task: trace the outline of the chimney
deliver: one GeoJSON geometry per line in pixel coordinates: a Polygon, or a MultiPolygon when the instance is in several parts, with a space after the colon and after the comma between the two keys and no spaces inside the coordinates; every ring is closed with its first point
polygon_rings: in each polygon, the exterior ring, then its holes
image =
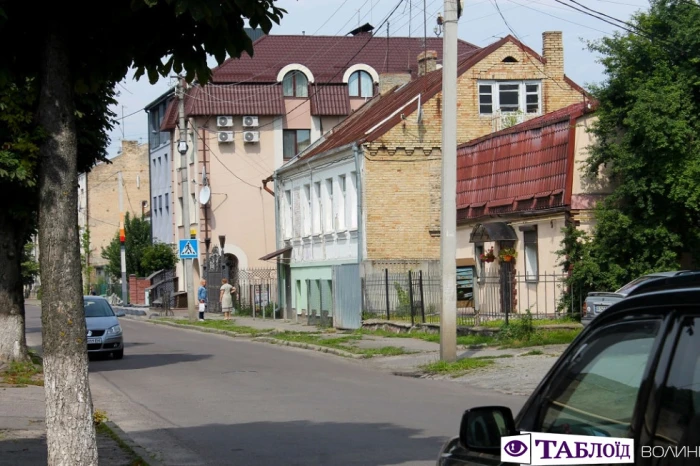
{"type": "Polygon", "coordinates": [[[411,80],[411,75],[408,73],[383,73],[379,75],[379,90],[380,94],[384,94],[385,92],[396,86],[400,86],[407,83],[411,80]]]}
{"type": "Polygon", "coordinates": [[[422,76],[437,69],[437,51],[429,50],[418,55],[418,76],[422,76]]]}
{"type": "Polygon", "coordinates": [[[543,52],[542,54],[546,61],[545,66],[545,71],[547,75],[553,79],[563,79],[564,71],[564,54],[563,47],[562,32],[558,31],[549,31],[543,33],[543,52]]]}

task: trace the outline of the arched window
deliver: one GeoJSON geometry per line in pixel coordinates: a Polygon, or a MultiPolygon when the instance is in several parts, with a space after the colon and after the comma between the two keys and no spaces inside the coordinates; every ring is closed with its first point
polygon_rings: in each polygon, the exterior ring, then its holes
{"type": "Polygon", "coordinates": [[[371,75],[365,71],[360,70],[351,74],[348,81],[349,93],[350,97],[372,97],[374,92],[374,84],[371,75]]]}
{"type": "Polygon", "coordinates": [[[302,71],[294,70],[289,72],[284,76],[282,84],[283,84],[283,95],[286,97],[301,97],[305,98],[308,97],[308,80],[306,76],[302,71]]]}

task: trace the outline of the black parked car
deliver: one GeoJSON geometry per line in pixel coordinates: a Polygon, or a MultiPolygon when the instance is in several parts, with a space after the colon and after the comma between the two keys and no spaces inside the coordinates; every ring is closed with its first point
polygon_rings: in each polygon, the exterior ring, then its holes
{"type": "Polygon", "coordinates": [[[663,459],[643,458],[640,447],[688,447],[693,451],[700,443],[700,271],[672,277],[650,280],[637,288],[624,300],[612,306],[590,323],[562,355],[527,401],[515,420],[509,408],[502,407],[484,407],[467,410],[463,416],[459,436],[447,442],[440,453],[437,464],[443,466],[500,464],[500,437],[516,435],[521,431],[631,438],[635,440],[635,465],[663,465],[698,464],[698,457],[675,458],[669,455],[663,459]]]}

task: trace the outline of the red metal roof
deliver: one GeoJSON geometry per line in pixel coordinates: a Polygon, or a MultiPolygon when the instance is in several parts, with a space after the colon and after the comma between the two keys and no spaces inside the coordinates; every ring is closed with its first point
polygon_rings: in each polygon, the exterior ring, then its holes
{"type": "MultiPolygon", "coordinates": [[[[341,83],[345,69],[355,64],[366,64],[374,68],[378,73],[391,72],[404,73],[410,71],[415,78],[417,71],[417,57],[424,49],[423,38],[394,37],[339,36],[267,35],[254,42],[254,57],[244,54],[238,59],[229,59],[213,70],[212,82],[217,83],[254,82],[276,82],[278,73],[284,66],[295,63],[302,64],[311,70],[316,83],[341,83]]],[[[439,61],[442,57],[442,38],[428,38],[426,48],[437,52],[439,61]]],[[[459,40],[458,45],[458,54],[464,55],[479,48],[475,45],[459,40]]]]}
{"type": "Polygon", "coordinates": [[[311,98],[311,114],[321,116],[345,116],[350,114],[350,102],[348,86],[344,84],[340,85],[330,85],[318,86],[314,85],[310,87],[309,91],[311,98]]]}
{"type": "Polygon", "coordinates": [[[588,111],[588,103],[578,103],[504,130],[468,142],[458,147],[457,197],[458,219],[464,220],[501,213],[546,209],[566,205],[567,201],[566,192],[571,190],[570,184],[573,173],[573,130],[576,119],[588,111]]]}

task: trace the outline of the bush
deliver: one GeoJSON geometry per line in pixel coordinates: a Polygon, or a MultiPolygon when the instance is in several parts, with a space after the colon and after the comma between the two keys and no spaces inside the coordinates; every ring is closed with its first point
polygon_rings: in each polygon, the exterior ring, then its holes
{"type": "Polygon", "coordinates": [[[534,337],[538,332],[534,325],[533,318],[531,311],[528,309],[522,317],[514,319],[511,318],[508,324],[503,324],[500,328],[497,338],[500,340],[521,340],[528,341],[534,337]]]}

